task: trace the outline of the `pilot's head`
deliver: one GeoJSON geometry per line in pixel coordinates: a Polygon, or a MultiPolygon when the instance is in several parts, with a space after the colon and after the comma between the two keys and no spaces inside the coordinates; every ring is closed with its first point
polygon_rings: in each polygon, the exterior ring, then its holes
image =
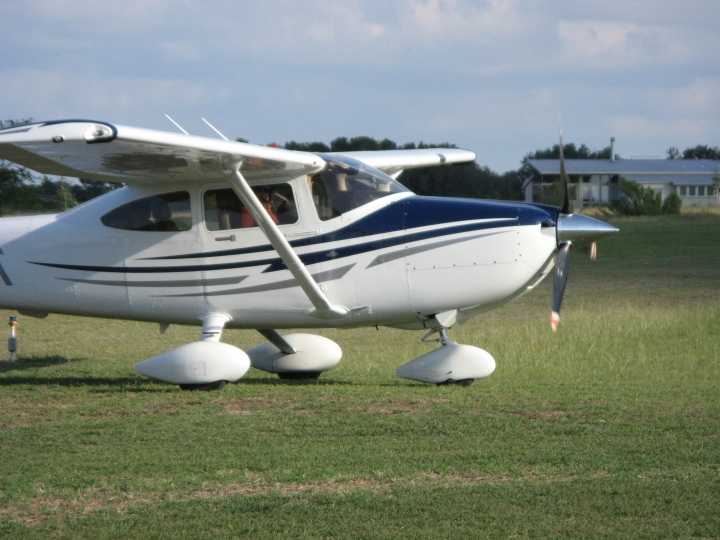
{"type": "Polygon", "coordinates": [[[271,198],[271,191],[268,187],[264,186],[253,188],[253,190],[256,195],[261,202],[269,202],[271,198]]]}
{"type": "Polygon", "coordinates": [[[157,198],[152,201],[152,216],[156,222],[166,221],[170,219],[172,214],[171,209],[168,202],[159,198],[157,198]]]}

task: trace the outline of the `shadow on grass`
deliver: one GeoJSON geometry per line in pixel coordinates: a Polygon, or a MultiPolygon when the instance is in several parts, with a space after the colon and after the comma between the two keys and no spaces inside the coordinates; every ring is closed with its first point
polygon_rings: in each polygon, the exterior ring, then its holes
{"type": "Polygon", "coordinates": [[[269,385],[274,386],[327,386],[340,385],[342,386],[355,384],[351,381],[341,380],[305,379],[287,380],[277,377],[273,378],[242,378],[234,383],[235,384],[269,385]]]}
{"type": "Polygon", "coordinates": [[[19,359],[13,363],[6,361],[0,362],[0,373],[12,372],[58,365],[75,363],[85,361],[87,358],[69,358],[58,355],[48,355],[44,356],[35,356],[19,359]]]}
{"type": "MultiPolygon", "coordinates": [[[[72,387],[90,387],[93,392],[110,392],[163,393],[180,389],[177,385],[157,382],[153,380],[128,377],[109,378],[105,377],[46,377],[24,376],[12,376],[0,378],[0,387],[9,386],[49,386],[72,387]]],[[[286,380],[267,378],[241,379],[232,384],[242,384],[273,386],[344,386],[353,385],[351,381],[324,380],[286,380]]]]}
{"type": "Polygon", "coordinates": [[[109,378],[87,377],[44,377],[22,376],[14,376],[12,377],[0,378],[0,386],[28,385],[78,387],[84,386],[97,387],[123,387],[122,390],[135,391],[157,391],[153,388],[147,388],[148,383],[154,384],[151,382],[129,377],[109,378]]]}

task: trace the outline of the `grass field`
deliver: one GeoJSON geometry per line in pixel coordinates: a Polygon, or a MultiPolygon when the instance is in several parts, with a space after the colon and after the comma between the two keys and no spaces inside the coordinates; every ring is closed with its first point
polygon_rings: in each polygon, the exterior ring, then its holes
{"type": "MultiPolygon", "coordinates": [[[[427,385],[395,379],[395,367],[433,348],[420,342],[421,334],[381,328],[321,332],[344,347],[342,363],[315,383],[288,382],[255,370],[221,392],[190,393],[134,375],[134,363],[198,338],[198,328],[171,327],[164,336],[151,324],[51,316],[47,320],[19,319],[20,363],[0,366],[0,535],[4,538],[430,538],[435,537],[482,538],[608,537],[615,538],[720,538],[720,217],[706,212],[673,219],[617,220],[621,233],[600,243],[598,259],[592,263],[582,252],[574,253],[559,333],[550,332],[551,282],[544,283],[531,294],[450,332],[454,340],[486,348],[497,359],[497,372],[469,388],[427,385]]],[[[222,340],[248,349],[264,340],[256,332],[226,330],[222,340]]]]}

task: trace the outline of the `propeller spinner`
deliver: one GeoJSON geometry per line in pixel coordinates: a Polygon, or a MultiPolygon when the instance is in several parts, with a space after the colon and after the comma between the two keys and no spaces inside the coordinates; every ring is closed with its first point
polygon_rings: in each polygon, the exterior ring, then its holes
{"type": "Polygon", "coordinates": [[[593,249],[590,253],[595,253],[595,242],[600,239],[610,234],[620,232],[617,228],[599,220],[580,214],[575,214],[570,210],[569,191],[564,157],[562,137],[562,129],[560,129],[559,151],[560,163],[560,177],[563,188],[564,196],[563,205],[558,214],[556,230],[558,250],[556,256],[553,285],[553,302],[551,318],[551,324],[553,331],[557,330],[559,323],[559,314],[563,299],[569,272],[570,256],[570,248],[575,247],[582,247],[593,243],[593,249]]]}

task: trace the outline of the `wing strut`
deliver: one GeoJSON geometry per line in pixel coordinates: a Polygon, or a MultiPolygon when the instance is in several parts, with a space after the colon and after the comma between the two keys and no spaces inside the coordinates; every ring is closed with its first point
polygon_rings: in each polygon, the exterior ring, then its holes
{"type": "Polygon", "coordinates": [[[294,354],[298,351],[276,330],[272,329],[258,329],[258,332],[265,337],[268,341],[274,345],[282,352],[286,354],[294,354]]]}
{"type": "Polygon", "coordinates": [[[309,299],[315,308],[312,315],[319,318],[337,318],[342,317],[348,313],[348,309],[341,306],[335,306],[331,304],[283,235],[268,214],[240,172],[241,161],[226,165],[228,169],[226,176],[233,189],[249,212],[309,299]]]}

